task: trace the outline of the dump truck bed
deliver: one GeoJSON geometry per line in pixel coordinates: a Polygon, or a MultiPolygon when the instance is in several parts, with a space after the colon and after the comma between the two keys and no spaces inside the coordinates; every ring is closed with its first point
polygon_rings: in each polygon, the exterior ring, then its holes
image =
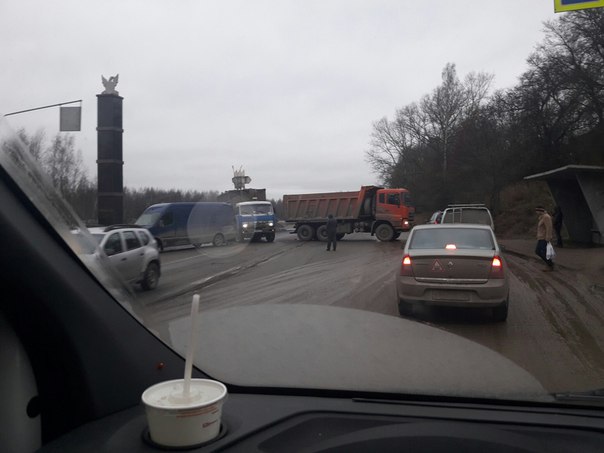
{"type": "Polygon", "coordinates": [[[363,200],[362,191],[351,191],[349,192],[319,193],[311,194],[284,195],[283,200],[283,207],[285,215],[285,220],[290,222],[318,220],[324,220],[329,213],[338,219],[357,219],[361,215],[363,200]]]}

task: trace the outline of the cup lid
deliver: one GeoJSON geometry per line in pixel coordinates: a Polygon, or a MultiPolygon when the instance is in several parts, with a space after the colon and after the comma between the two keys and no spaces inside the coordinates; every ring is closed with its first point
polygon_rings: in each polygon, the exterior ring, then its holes
{"type": "Polygon", "coordinates": [[[185,398],[182,396],[184,383],[184,379],[177,379],[158,383],[146,389],[143,393],[141,398],[144,404],[153,407],[163,409],[178,409],[205,406],[213,404],[221,400],[226,397],[227,391],[226,386],[220,382],[206,379],[191,379],[190,384],[190,398],[185,398]]]}

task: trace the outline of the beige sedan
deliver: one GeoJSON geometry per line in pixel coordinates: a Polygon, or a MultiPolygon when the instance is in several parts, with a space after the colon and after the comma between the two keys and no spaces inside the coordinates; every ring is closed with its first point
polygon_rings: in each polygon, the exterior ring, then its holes
{"type": "Polygon", "coordinates": [[[493,318],[500,322],[507,320],[509,294],[508,269],[492,229],[488,226],[468,224],[417,225],[411,232],[405,246],[397,283],[397,294],[399,301],[399,311],[401,315],[411,315],[414,305],[424,305],[492,308],[493,318]]]}

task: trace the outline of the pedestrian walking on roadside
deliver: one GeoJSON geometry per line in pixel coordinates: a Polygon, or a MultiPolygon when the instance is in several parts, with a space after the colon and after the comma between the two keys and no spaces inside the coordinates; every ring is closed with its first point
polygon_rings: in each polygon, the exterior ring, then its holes
{"type": "Polygon", "coordinates": [[[553,229],[551,216],[547,212],[542,206],[536,206],[535,211],[539,217],[537,227],[537,243],[535,253],[546,263],[547,267],[544,271],[549,271],[553,270],[554,264],[552,260],[547,258],[547,246],[550,241],[551,243],[553,229]]]}
{"type": "Polygon", "coordinates": [[[552,221],[553,219],[553,227],[556,234],[557,242],[557,247],[563,247],[563,242],[561,232],[563,221],[563,214],[560,207],[557,205],[554,211],[552,221]]]}
{"type": "Polygon", "coordinates": [[[332,214],[329,214],[326,224],[327,234],[327,251],[330,251],[331,246],[333,245],[333,251],[336,252],[337,236],[337,221],[332,214]]]}

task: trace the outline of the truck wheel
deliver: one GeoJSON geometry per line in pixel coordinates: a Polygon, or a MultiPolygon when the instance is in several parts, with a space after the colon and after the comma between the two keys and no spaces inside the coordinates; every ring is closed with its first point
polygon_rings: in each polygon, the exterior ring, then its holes
{"type": "Polygon", "coordinates": [[[383,242],[391,241],[392,240],[394,236],[394,231],[390,224],[384,223],[378,226],[375,231],[375,235],[377,239],[383,242]]]}
{"type": "Polygon", "coordinates": [[[274,241],[275,237],[275,233],[267,233],[266,236],[266,241],[270,243],[274,241]]]}
{"type": "Polygon", "coordinates": [[[297,232],[298,239],[302,241],[308,241],[312,240],[315,233],[315,232],[314,228],[310,225],[309,224],[305,224],[298,227],[297,232]]]}
{"type": "Polygon", "coordinates": [[[328,238],[327,229],[326,225],[322,225],[317,228],[316,232],[316,236],[319,241],[326,242],[328,238]]]}

